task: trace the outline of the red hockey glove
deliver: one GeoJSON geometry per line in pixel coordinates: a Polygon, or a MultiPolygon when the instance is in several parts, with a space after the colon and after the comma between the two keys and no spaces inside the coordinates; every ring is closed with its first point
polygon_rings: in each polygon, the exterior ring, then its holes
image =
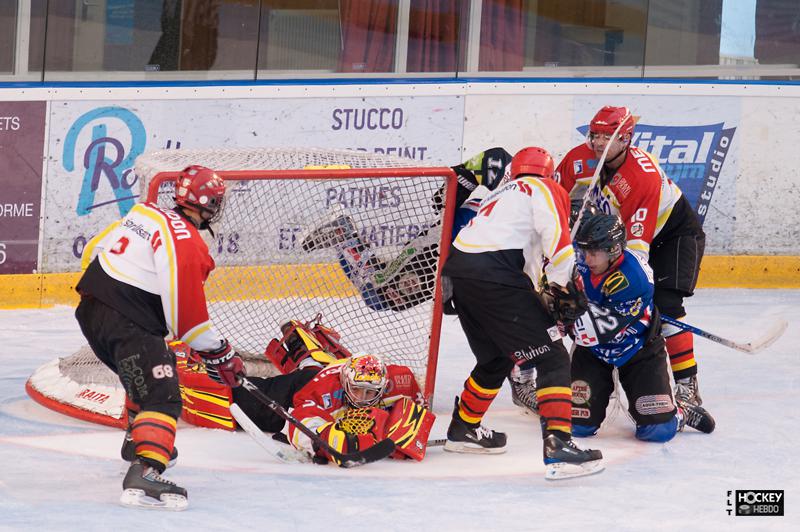
{"type": "Polygon", "coordinates": [[[237,352],[224,340],[223,345],[217,350],[210,352],[198,352],[206,367],[206,371],[209,377],[217,382],[234,388],[240,386],[240,377],[244,377],[246,374],[243,362],[237,352]]]}

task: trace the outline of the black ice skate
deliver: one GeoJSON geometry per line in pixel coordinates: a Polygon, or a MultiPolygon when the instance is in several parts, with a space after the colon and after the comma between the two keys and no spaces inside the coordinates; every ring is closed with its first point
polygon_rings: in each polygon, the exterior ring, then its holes
{"type": "Polygon", "coordinates": [[[686,425],[704,433],[709,434],[713,432],[715,428],[715,420],[704,408],[691,403],[678,401],[678,413],[679,425],[678,430],[682,431],[686,425]]]}
{"type": "Polygon", "coordinates": [[[521,408],[525,414],[539,415],[536,393],[536,384],[535,380],[524,382],[519,382],[509,377],[509,382],[511,386],[512,400],[513,404],[521,408]]]}
{"type": "Polygon", "coordinates": [[[472,426],[464,422],[458,415],[459,400],[456,396],[454,413],[447,434],[444,450],[450,452],[481,454],[497,454],[504,453],[507,439],[506,434],[487,429],[481,425],[472,426]]]}
{"type": "Polygon", "coordinates": [[[165,479],[152,467],[138,460],[132,463],[123,481],[123,493],[120,499],[121,504],[131,507],[136,507],[148,509],[163,509],[175,511],[185,510],[188,506],[187,491],[174,483],[165,479]]]}
{"type": "MultiPolygon", "coordinates": [[[[122,459],[128,462],[133,462],[137,457],[134,442],[131,435],[130,424],[129,427],[126,431],[121,450],[121,455],[122,459]]],[[[177,463],[178,453],[177,447],[173,447],[170,457],[170,459],[166,466],[166,469],[172,467],[177,463]]]]}
{"type": "Polygon", "coordinates": [[[693,376],[681,379],[676,382],[676,387],[675,392],[676,400],[680,403],[689,403],[698,406],[702,406],[702,399],[699,393],[699,387],[697,377],[698,376],[694,375],[693,376]]]}
{"type": "Polygon", "coordinates": [[[564,440],[553,434],[548,434],[543,440],[543,451],[545,467],[545,478],[550,481],[589,475],[601,472],[604,468],[602,461],[602,453],[598,450],[589,449],[585,450],[579,448],[571,438],[564,440]]]}
{"type": "Polygon", "coordinates": [[[346,215],[339,215],[332,221],[319,226],[311,231],[302,241],[302,247],[305,252],[310,252],[316,250],[335,246],[356,237],[357,233],[351,217],[346,215]]]}

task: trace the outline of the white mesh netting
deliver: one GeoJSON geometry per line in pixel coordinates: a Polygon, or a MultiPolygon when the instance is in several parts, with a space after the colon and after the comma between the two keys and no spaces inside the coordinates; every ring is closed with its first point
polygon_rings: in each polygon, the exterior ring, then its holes
{"type": "MultiPolygon", "coordinates": [[[[387,361],[410,366],[424,390],[428,368],[430,339],[434,324],[433,302],[443,215],[441,200],[447,172],[423,177],[410,168],[414,161],[353,151],[312,149],[212,149],[204,150],[165,150],[141,155],[134,167],[144,191],[159,172],[175,172],[195,163],[220,171],[230,187],[223,220],[214,227],[215,237],[206,239],[217,266],[205,285],[210,314],[216,327],[243,353],[250,374],[269,375],[273,368],[264,364],[263,352],[271,337],[280,338],[280,325],[291,319],[308,321],[321,314],[323,323],[340,332],[343,345],[353,351],[382,354],[387,361]],[[342,168],[409,168],[393,176],[342,176],[342,168]],[[328,168],[315,179],[284,174],[275,177],[268,171],[328,168]]],[[[112,382],[116,378],[86,348],[60,362],[61,372],[84,382],[112,382]]],[[[172,206],[173,186],[171,180],[159,188],[158,204],[172,206]]]]}

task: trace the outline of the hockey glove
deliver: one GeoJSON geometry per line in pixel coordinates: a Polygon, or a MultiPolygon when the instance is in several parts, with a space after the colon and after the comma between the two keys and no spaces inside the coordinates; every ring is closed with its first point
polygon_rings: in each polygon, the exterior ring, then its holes
{"type": "Polygon", "coordinates": [[[588,302],[585,294],[582,288],[582,283],[579,276],[567,283],[566,288],[554,283],[549,283],[542,294],[547,308],[554,320],[561,323],[568,329],[571,327],[574,322],[588,310],[588,302]]]}
{"type": "Polygon", "coordinates": [[[238,354],[229,344],[227,340],[223,340],[223,345],[217,350],[210,352],[197,352],[205,363],[207,375],[213,380],[232,388],[240,386],[240,377],[246,376],[244,365],[242,359],[238,354]]]}
{"type": "MultiPolygon", "coordinates": [[[[337,451],[344,454],[366,449],[385,437],[386,425],[389,414],[381,409],[377,408],[364,408],[362,409],[348,409],[342,417],[337,421],[325,423],[316,429],[321,438],[337,451]]],[[[336,461],[326,450],[315,446],[315,463],[322,463],[328,460],[336,461]]]]}

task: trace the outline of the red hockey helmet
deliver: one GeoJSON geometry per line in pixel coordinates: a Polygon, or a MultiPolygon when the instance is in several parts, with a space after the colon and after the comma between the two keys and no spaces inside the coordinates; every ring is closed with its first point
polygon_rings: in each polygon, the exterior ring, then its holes
{"type": "Polygon", "coordinates": [[[186,168],[181,172],[176,181],[175,198],[176,205],[196,210],[207,223],[214,223],[220,219],[224,210],[226,190],[225,182],[211,169],[197,165],[193,165],[186,168]]]}
{"type": "Polygon", "coordinates": [[[599,134],[611,135],[616,131],[618,126],[622,123],[618,135],[632,134],[635,126],[635,120],[629,109],[626,107],[605,106],[598,111],[591,121],[589,128],[589,132],[599,134]]]}
{"type": "Polygon", "coordinates": [[[517,152],[512,159],[510,177],[512,180],[525,175],[534,175],[552,179],[554,172],[554,162],[550,154],[545,149],[538,147],[527,147],[517,152]]]}

